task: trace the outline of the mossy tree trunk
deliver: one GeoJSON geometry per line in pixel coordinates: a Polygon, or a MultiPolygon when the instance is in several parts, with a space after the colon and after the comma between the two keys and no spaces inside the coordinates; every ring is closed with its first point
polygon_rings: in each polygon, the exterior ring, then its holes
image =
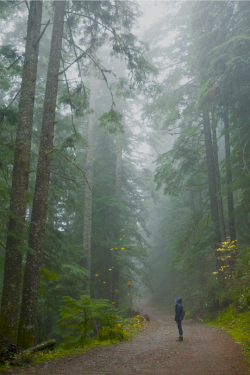
{"type": "Polygon", "coordinates": [[[25,349],[34,345],[34,339],[36,319],[38,295],[40,279],[46,219],[47,204],[49,187],[50,172],[51,160],[52,156],[55,119],[55,114],[58,85],[58,76],[60,65],[61,50],[63,33],[65,5],[66,1],[55,1],[54,20],[49,59],[47,78],[43,111],[42,124],[37,170],[35,189],[34,195],[29,238],[29,247],[33,249],[34,253],[28,252],[25,270],[21,312],[18,334],[18,344],[25,349]]]}
{"type": "MultiPolygon", "coordinates": [[[[121,202],[122,179],[122,133],[119,133],[117,139],[117,148],[116,171],[116,186],[115,195],[117,203],[121,202]]],[[[117,257],[118,255],[118,251],[114,251],[114,259],[113,263],[114,265],[114,269],[112,273],[112,303],[113,301],[116,308],[117,308],[119,304],[119,289],[120,275],[120,271],[119,267],[120,267],[117,257]]],[[[114,235],[116,241],[118,241],[121,234],[120,221],[120,215],[121,213],[119,207],[115,207],[115,211],[116,225],[114,235]]]]}
{"type": "Polygon", "coordinates": [[[95,109],[97,80],[95,76],[95,70],[93,65],[91,70],[90,87],[90,108],[93,112],[89,115],[88,130],[88,144],[87,153],[86,172],[86,176],[89,186],[86,185],[85,193],[84,218],[83,241],[83,254],[85,257],[85,267],[88,272],[86,283],[86,292],[90,295],[91,266],[91,241],[92,219],[92,193],[93,171],[93,163],[94,141],[95,109]]]}
{"type": "Polygon", "coordinates": [[[231,188],[232,180],[232,173],[231,162],[230,155],[231,157],[230,142],[229,120],[228,111],[228,110],[227,106],[224,110],[224,120],[225,142],[225,154],[226,170],[227,192],[228,209],[229,227],[229,234],[231,238],[231,240],[235,240],[236,238],[235,222],[234,215],[234,202],[233,193],[231,188]]]}
{"type": "Polygon", "coordinates": [[[218,150],[217,141],[216,128],[213,126],[212,132],[213,136],[214,159],[215,165],[215,173],[216,179],[217,195],[218,205],[219,215],[220,225],[221,237],[221,241],[226,241],[226,233],[224,215],[223,201],[222,200],[221,192],[220,173],[219,169],[218,150]]]}
{"type": "Polygon", "coordinates": [[[194,215],[195,212],[195,207],[194,192],[192,188],[190,191],[190,202],[191,210],[194,215]]]}
{"type": "Polygon", "coordinates": [[[208,110],[203,110],[203,122],[205,142],[207,169],[208,180],[209,194],[213,227],[215,233],[213,242],[213,246],[215,251],[216,265],[217,270],[221,267],[221,262],[218,258],[221,256],[217,250],[219,248],[221,241],[220,223],[219,214],[217,195],[216,180],[215,168],[213,148],[211,131],[209,114],[208,110]]]}
{"type": "Polygon", "coordinates": [[[10,338],[11,340],[16,341],[17,331],[19,300],[21,281],[22,259],[22,250],[25,225],[26,205],[30,163],[31,142],[36,83],[39,48],[39,37],[41,25],[42,11],[43,1],[31,1],[28,22],[25,55],[19,105],[19,113],[14,158],[12,185],[10,204],[10,209],[12,213],[9,219],[8,232],[5,261],[2,297],[0,323],[0,330],[2,334],[10,338]]]}

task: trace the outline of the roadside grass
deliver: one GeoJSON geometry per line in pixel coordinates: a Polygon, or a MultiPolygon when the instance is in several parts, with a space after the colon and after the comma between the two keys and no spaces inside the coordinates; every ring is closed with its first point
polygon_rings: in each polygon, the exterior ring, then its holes
{"type": "Polygon", "coordinates": [[[206,321],[205,323],[222,329],[229,333],[235,341],[243,346],[243,352],[245,356],[249,366],[249,374],[250,372],[250,311],[242,312],[238,311],[234,306],[231,306],[218,313],[217,317],[211,321],[206,321]]]}
{"type": "MultiPolygon", "coordinates": [[[[116,328],[120,334],[122,330],[123,335],[117,338],[113,338],[102,340],[97,338],[97,339],[86,338],[84,346],[77,347],[77,345],[65,348],[63,344],[56,348],[50,351],[46,350],[34,353],[29,352],[25,353],[21,353],[12,358],[11,362],[7,362],[0,366],[0,371],[6,371],[15,367],[10,363],[15,363],[20,367],[27,367],[27,366],[39,364],[53,360],[60,357],[64,357],[82,354],[83,353],[95,347],[100,346],[104,346],[117,344],[119,342],[125,341],[130,339],[145,327],[146,318],[137,316],[134,318],[125,319],[124,324],[118,324],[116,328]]],[[[105,337],[108,337],[109,333],[107,329],[105,332],[105,337]]],[[[114,333],[114,329],[112,329],[112,336],[114,333]]]]}

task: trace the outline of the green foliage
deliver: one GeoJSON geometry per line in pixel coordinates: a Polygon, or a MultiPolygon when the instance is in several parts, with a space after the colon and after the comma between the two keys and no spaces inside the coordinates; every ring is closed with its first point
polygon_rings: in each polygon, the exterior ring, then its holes
{"type": "Polygon", "coordinates": [[[122,119],[122,114],[112,109],[107,113],[103,113],[102,116],[98,119],[99,121],[99,125],[100,127],[104,127],[110,134],[113,134],[119,132],[124,133],[123,126],[121,123],[122,119]]]}
{"type": "Polygon", "coordinates": [[[116,313],[111,303],[107,300],[101,299],[97,300],[89,298],[87,295],[83,295],[80,300],[75,300],[70,297],[65,297],[62,301],[66,304],[60,308],[60,317],[58,327],[65,327],[62,334],[66,344],[74,344],[77,346],[84,346],[88,340],[89,335],[94,333],[95,324],[105,324],[111,328],[115,325],[116,319],[116,313]]]}
{"type": "MultiPolygon", "coordinates": [[[[126,340],[130,338],[134,334],[145,327],[145,318],[141,317],[137,317],[130,319],[126,319],[116,316],[116,326],[110,326],[104,325],[100,333],[99,339],[93,339],[85,340],[84,346],[67,345],[66,344],[67,348],[61,346],[58,348],[51,350],[45,350],[33,353],[29,352],[25,353],[21,352],[21,353],[11,357],[11,361],[16,361],[20,366],[25,367],[29,363],[38,364],[53,360],[57,358],[75,355],[79,355],[85,351],[93,348],[99,346],[104,346],[114,344],[122,340],[126,340]]],[[[8,361],[1,365],[0,370],[10,369],[12,367],[8,361]]]]}
{"type": "Polygon", "coordinates": [[[60,310],[60,317],[58,327],[63,327],[62,335],[64,342],[61,346],[67,348],[72,345],[77,348],[89,345],[93,342],[93,338],[97,336],[99,341],[110,341],[114,343],[123,340],[128,339],[132,333],[144,327],[145,318],[138,317],[131,319],[126,319],[121,316],[121,312],[117,311],[108,300],[100,299],[92,299],[87,295],[83,295],[80,300],[75,300],[70,297],[65,297],[63,300],[64,304],[60,310]]]}
{"type": "Polygon", "coordinates": [[[250,362],[250,341],[249,337],[250,321],[250,311],[239,312],[235,306],[231,306],[218,313],[216,318],[206,323],[214,326],[224,330],[232,336],[236,343],[243,345],[243,351],[249,364],[250,362]]]}

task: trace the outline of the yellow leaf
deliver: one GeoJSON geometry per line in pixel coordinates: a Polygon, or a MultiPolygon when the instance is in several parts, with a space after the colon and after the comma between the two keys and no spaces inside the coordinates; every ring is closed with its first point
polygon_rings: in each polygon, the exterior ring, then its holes
{"type": "Polygon", "coordinates": [[[125,235],[122,236],[125,237],[125,235]]]}
{"type": "Polygon", "coordinates": [[[112,250],[113,250],[113,248],[109,249],[112,250]]]}
{"type": "Polygon", "coordinates": [[[110,272],[112,269],[109,269],[110,272]]]}
{"type": "Polygon", "coordinates": [[[114,268],[113,266],[112,268],[114,268]]]}
{"type": "Polygon", "coordinates": [[[128,297],[130,294],[131,293],[127,293],[128,297]]]}
{"type": "Polygon", "coordinates": [[[115,292],[118,292],[118,290],[115,290],[115,292]]]}
{"type": "Polygon", "coordinates": [[[134,299],[132,302],[134,303],[134,299]]]}
{"type": "Polygon", "coordinates": [[[121,248],[121,250],[125,250],[125,248],[121,248]]]}
{"type": "Polygon", "coordinates": [[[131,281],[129,281],[125,284],[127,285],[130,285],[131,281]]]}
{"type": "Polygon", "coordinates": [[[119,239],[122,240],[122,238],[119,239]]]}
{"type": "Polygon", "coordinates": [[[121,229],[121,231],[124,231],[124,229],[121,229]]]}
{"type": "Polygon", "coordinates": [[[117,248],[115,247],[115,249],[119,249],[117,248]]]}
{"type": "Polygon", "coordinates": [[[95,274],[95,276],[98,276],[98,274],[95,274]]]}
{"type": "Polygon", "coordinates": [[[111,303],[114,304],[114,302],[111,303]]]}
{"type": "Polygon", "coordinates": [[[105,283],[107,282],[102,282],[105,283]]]}

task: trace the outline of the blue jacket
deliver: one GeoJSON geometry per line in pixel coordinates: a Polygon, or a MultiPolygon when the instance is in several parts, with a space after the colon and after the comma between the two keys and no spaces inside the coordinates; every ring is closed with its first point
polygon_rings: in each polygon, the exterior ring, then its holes
{"type": "Polygon", "coordinates": [[[182,313],[182,307],[181,302],[182,304],[182,298],[178,297],[176,298],[177,304],[175,308],[175,321],[179,321],[183,320],[182,313]]]}

